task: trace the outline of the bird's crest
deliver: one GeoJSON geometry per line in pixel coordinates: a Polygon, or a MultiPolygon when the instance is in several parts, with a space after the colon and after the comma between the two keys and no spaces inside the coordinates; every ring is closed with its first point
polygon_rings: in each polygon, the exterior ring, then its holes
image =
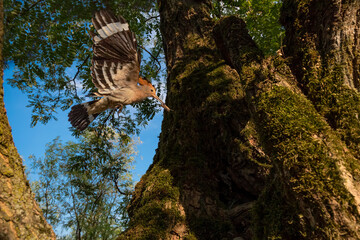
{"type": "Polygon", "coordinates": [[[148,79],[144,78],[140,76],[138,80],[138,81],[140,85],[144,85],[153,86],[148,79]]]}

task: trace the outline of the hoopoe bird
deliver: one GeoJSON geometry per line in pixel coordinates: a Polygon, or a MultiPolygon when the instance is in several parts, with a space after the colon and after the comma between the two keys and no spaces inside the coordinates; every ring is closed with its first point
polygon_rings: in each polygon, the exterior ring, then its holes
{"type": "Polygon", "coordinates": [[[154,86],[146,79],[139,75],[141,58],[140,53],[137,48],[137,44],[135,34],[129,30],[129,26],[125,19],[121,16],[117,17],[107,10],[99,10],[91,20],[98,34],[91,32],[93,43],[93,56],[91,69],[92,75],[92,81],[98,90],[95,94],[103,98],[73,106],[68,116],[72,126],[80,130],[84,130],[104,110],[117,108],[122,109],[122,106],[142,101],[148,97],[152,97],[158,100],[166,111],[171,111],[157,95],[154,86]]]}

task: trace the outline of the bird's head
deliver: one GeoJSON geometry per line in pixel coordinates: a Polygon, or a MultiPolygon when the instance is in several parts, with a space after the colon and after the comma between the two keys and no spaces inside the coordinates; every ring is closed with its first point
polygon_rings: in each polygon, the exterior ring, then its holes
{"type": "Polygon", "coordinates": [[[158,100],[161,104],[161,105],[165,110],[170,111],[170,108],[166,106],[164,102],[156,95],[156,90],[154,86],[145,78],[141,77],[139,77],[139,84],[141,85],[144,92],[148,97],[152,97],[158,100]]]}

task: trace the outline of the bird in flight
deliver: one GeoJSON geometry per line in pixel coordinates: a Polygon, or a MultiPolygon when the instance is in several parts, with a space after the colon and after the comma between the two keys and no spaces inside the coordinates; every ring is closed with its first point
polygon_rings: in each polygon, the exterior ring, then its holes
{"type": "Polygon", "coordinates": [[[141,58],[140,53],[137,48],[137,44],[135,34],[129,30],[129,26],[125,19],[120,16],[116,17],[114,14],[107,10],[99,10],[91,20],[98,34],[91,32],[93,43],[93,56],[91,69],[92,75],[92,81],[98,90],[95,94],[103,98],[73,106],[68,116],[72,126],[80,130],[84,130],[100,113],[108,109],[112,109],[117,108],[121,109],[125,105],[136,103],[144,100],[148,97],[152,97],[158,100],[166,111],[171,111],[157,95],[154,86],[145,78],[139,76],[141,58]]]}

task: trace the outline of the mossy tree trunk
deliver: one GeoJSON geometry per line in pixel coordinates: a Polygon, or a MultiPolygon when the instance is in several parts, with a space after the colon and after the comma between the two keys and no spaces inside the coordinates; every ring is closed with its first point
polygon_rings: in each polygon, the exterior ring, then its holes
{"type": "Polygon", "coordinates": [[[233,239],[237,237],[248,239],[360,239],[359,213],[360,207],[359,160],[359,96],[358,92],[359,70],[359,6],[358,1],[284,1],[282,19],[286,29],[286,47],[279,56],[265,57],[248,34],[244,21],[235,17],[228,17],[214,23],[210,16],[211,0],[158,0],[168,73],[167,86],[168,90],[167,103],[174,111],[165,114],[158,149],[152,165],[137,185],[129,210],[130,228],[118,239],[233,239]],[[322,28],[333,30],[329,37],[317,37],[322,28]]]}
{"type": "Polygon", "coordinates": [[[249,223],[251,207],[263,188],[265,175],[268,171],[267,165],[268,159],[257,143],[257,139],[244,98],[245,94],[236,71],[226,64],[216,47],[212,32],[214,23],[209,14],[212,1],[188,1],[169,0],[158,1],[161,18],[161,26],[168,72],[167,87],[167,103],[173,111],[165,113],[159,145],[154,162],[138,184],[129,210],[131,228],[119,239],[176,239],[181,238],[220,239],[224,237],[233,238],[240,235],[247,235],[249,223]]]}
{"type": "MultiPolygon", "coordinates": [[[[275,57],[263,58],[255,44],[251,44],[251,39],[242,20],[235,17],[231,17],[221,20],[216,27],[216,36],[224,54],[239,73],[245,87],[247,102],[255,123],[255,127],[260,135],[261,143],[271,160],[273,167],[269,176],[267,186],[259,197],[254,207],[252,234],[255,239],[358,239],[360,235],[359,214],[360,206],[359,161],[347,146],[340,133],[330,125],[309,99],[303,92],[286,61],[280,56],[275,57]]],[[[359,93],[354,92],[354,97],[359,93]]]]}
{"type": "Polygon", "coordinates": [[[300,1],[286,0],[283,5],[281,21],[286,30],[284,53],[289,62],[290,67],[303,92],[314,105],[317,111],[326,118],[329,125],[336,131],[352,152],[356,158],[360,158],[360,123],[359,119],[360,105],[359,93],[360,87],[360,1],[355,0],[337,1],[333,0],[327,1],[300,1]]]}
{"type": "Polygon", "coordinates": [[[31,240],[36,239],[55,239],[55,235],[51,227],[46,221],[41,210],[34,199],[34,195],[31,190],[27,179],[24,173],[24,167],[22,164],[22,160],[15,147],[13,141],[10,126],[7,117],[4,102],[3,77],[3,59],[2,52],[4,31],[5,31],[3,23],[4,18],[3,11],[3,0],[0,0],[0,88],[0,239],[3,240],[27,239],[31,240]]]}

